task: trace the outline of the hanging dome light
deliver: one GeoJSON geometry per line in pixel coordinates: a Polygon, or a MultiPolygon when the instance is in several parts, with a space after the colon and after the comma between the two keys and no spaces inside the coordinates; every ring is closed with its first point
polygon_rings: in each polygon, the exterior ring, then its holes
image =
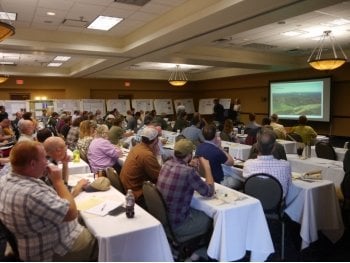
{"type": "Polygon", "coordinates": [[[170,84],[174,86],[182,86],[186,84],[187,82],[187,78],[185,74],[181,69],[179,65],[176,65],[176,67],[174,71],[171,74],[168,81],[169,81],[170,84]]]}

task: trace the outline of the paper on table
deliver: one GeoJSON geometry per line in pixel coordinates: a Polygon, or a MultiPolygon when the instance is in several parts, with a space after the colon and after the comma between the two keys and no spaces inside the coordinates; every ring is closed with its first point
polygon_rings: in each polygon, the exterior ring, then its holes
{"type": "Polygon", "coordinates": [[[85,212],[101,216],[104,216],[108,214],[108,212],[118,207],[124,203],[121,201],[108,200],[89,209],[85,210],[85,212]]]}
{"type": "Polygon", "coordinates": [[[77,209],[81,211],[84,211],[100,204],[104,202],[104,199],[99,198],[95,197],[92,197],[79,201],[76,202],[77,206],[77,209]]]}
{"type": "Polygon", "coordinates": [[[72,187],[76,186],[76,185],[82,178],[86,179],[90,182],[92,182],[94,179],[94,174],[92,173],[87,173],[83,174],[75,174],[69,175],[68,185],[72,187]]]}

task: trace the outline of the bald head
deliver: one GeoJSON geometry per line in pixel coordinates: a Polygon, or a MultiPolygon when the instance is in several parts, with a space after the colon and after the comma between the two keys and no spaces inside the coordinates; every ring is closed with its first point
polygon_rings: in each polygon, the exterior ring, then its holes
{"type": "Polygon", "coordinates": [[[29,135],[33,135],[34,131],[34,124],[31,120],[27,120],[23,119],[19,122],[18,127],[21,134],[29,135]]]}
{"type": "Polygon", "coordinates": [[[46,139],[43,144],[47,154],[49,156],[53,159],[57,161],[62,161],[66,156],[66,150],[67,152],[65,141],[60,137],[54,136],[46,139]]]}

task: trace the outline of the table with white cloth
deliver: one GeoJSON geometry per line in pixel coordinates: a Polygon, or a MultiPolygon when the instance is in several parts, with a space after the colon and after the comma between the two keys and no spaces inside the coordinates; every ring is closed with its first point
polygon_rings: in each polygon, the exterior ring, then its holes
{"type": "Polygon", "coordinates": [[[328,239],[334,243],[340,239],[344,232],[344,228],[338,200],[336,194],[333,182],[326,180],[317,180],[311,181],[293,180],[293,183],[289,189],[286,199],[286,207],[285,211],[292,220],[301,224],[300,235],[302,239],[301,250],[307,247],[314,241],[318,240],[318,231],[321,231],[328,239]]]}
{"type": "Polygon", "coordinates": [[[344,177],[343,162],[320,158],[315,157],[307,158],[308,159],[301,158],[297,155],[293,154],[287,154],[287,158],[291,165],[293,172],[303,173],[320,170],[323,179],[328,180],[333,182],[336,187],[340,187],[340,185],[344,177]]]}
{"type": "MultiPolygon", "coordinates": [[[[345,153],[346,153],[348,149],[336,147],[333,147],[333,148],[335,151],[337,158],[338,161],[343,161],[344,159],[345,153]]],[[[317,157],[315,149],[315,146],[311,146],[311,156],[313,157],[317,157]]]]}
{"type": "Polygon", "coordinates": [[[276,141],[282,145],[284,147],[286,154],[293,154],[297,153],[297,142],[293,141],[277,139],[276,141]]]}
{"type": "MultiPolygon", "coordinates": [[[[98,260],[103,262],[110,261],[173,261],[172,253],[163,228],[160,222],[136,204],[135,207],[135,217],[130,219],[126,217],[125,212],[115,216],[108,215],[102,216],[91,214],[85,211],[79,211],[88,229],[98,240],[99,248],[98,260]]],[[[75,198],[78,207],[92,200],[101,199],[105,201],[110,200],[118,202],[124,202],[125,196],[114,188],[112,186],[109,190],[97,192],[83,192],[75,198]]],[[[93,179],[93,174],[87,175],[76,175],[70,176],[70,180],[75,180],[75,182],[80,178],[88,178],[91,182],[93,179]]]]}
{"type": "MultiPolygon", "coordinates": [[[[89,173],[91,172],[89,164],[88,164],[83,160],[81,158],[79,162],[74,162],[70,161],[68,164],[68,173],[69,175],[74,174],[80,174],[89,173]]],[[[68,149],[67,152],[67,154],[71,156],[73,155],[72,151],[68,149]]],[[[62,163],[57,164],[62,168],[62,163]]]]}
{"type": "MultiPolygon", "coordinates": [[[[318,239],[318,235],[317,231],[321,230],[333,243],[340,239],[344,231],[343,223],[340,211],[339,204],[335,191],[334,183],[328,180],[313,180],[308,182],[300,180],[293,180],[288,192],[286,199],[286,208],[285,210],[292,220],[301,224],[300,235],[302,239],[302,249],[306,248],[311,243],[318,239]]],[[[235,167],[227,167],[226,171],[227,173],[231,171],[235,176],[242,176],[243,170],[235,167]]]]}
{"type": "Polygon", "coordinates": [[[264,213],[260,201],[244,194],[215,183],[216,193],[216,197],[212,198],[203,197],[195,193],[191,203],[191,207],[204,212],[213,219],[214,225],[213,233],[207,251],[209,257],[222,261],[232,261],[241,259],[245,255],[247,250],[251,252],[251,261],[265,261],[269,255],[274,252],[274,248],[264,213]],[[227,195],[227,200],[224,196],[227,195]]]}
{"type": "Polygon", "coordinates": [[[225,141],[221,141],[221,144],[222,148],[227,147],[228,147],[229,151],[229,154],[233,157],[237,159],[244,160],[244,161],[248,159],[249,158],[249,154],[252,146],[250,145],[248,145],[237,143],[225,141]]]}

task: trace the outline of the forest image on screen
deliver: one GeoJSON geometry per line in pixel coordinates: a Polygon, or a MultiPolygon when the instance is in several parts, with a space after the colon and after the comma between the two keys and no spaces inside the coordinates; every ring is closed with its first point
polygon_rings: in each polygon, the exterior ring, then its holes
{"type": "Polygon", "coordinates": [[[272,85],[271,100],[272,108],[273,112],[278,114],[281,118],[282,116],[289,117],[297,117],[301,115],[306,115],[311,117],[322,118],[323,114],[323,81],[313,81],[311,82],[295,83],[281,84],[277,83],[272,85]]]}

